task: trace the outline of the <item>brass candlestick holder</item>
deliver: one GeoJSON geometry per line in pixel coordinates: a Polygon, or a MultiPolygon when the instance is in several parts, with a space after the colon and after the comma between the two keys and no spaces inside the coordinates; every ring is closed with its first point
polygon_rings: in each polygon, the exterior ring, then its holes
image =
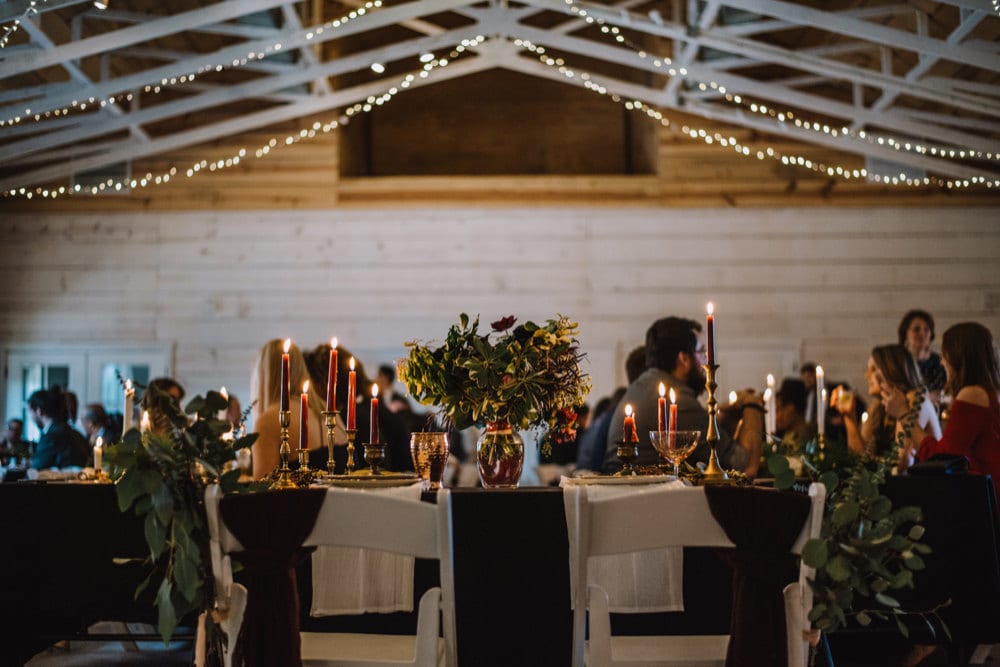
{"type": "Polygon", "coordinates": [[[617,455],[623,464],[622,469],[615,476],[631,476],[637,474],[633,462],[638,458],[638,442],[631,442],[619,441],[617,444],[617,455]]]}
{"type": "Polygon", "coordinates": [[[347,450],[346,473],[351,475],[355,469],[354,455],[355,447],[355,442],[357,434],[357,429],[348,429],[347,432],[348,441],[347,450]]]}
{"type": "Polygon", "coordinates": [[[373,476],[381,475],[384,471],[379,468],[385,458],[385,444],[377,443],[364,443],[364,459],[370,466],[369,474],[373,476]]]}
{"type": "Polygon", "coordinates": [[[334,448],[335,430],[338,414],[336,411],[324,411],[323,414],[326,431],[328,447],[328,458],[326,475],[331,476],[335,474],[334,448]]]}
{"type": "Polygon", "coordinates": [[[702,366],[706,372],[706,387],[708,391],[707,405],[708,409],[708,421],[706,437],[706,441],[710,449],[710,457],[707,465],[703,473],[703,484],[726,484],[730,482],[727,474],[720,464],[717,452],[717,445],[720,439],[717,421],[717,402],[715,396],[717,385],[715,378],[719,365],[710,363],[702,366]]]}
{"type": "Polygon", "coordinates": [[[290,411],[279,411],[279,420],[281,444],[279,450],[279,454],[281,461],[277,479],[268,487],[273,490],[293,489],[297,486],[293,480],[291,470],[288,466],[288,460],[290,455],[289,436],[289,430],[291,419],[291,415],[290,411]]]}

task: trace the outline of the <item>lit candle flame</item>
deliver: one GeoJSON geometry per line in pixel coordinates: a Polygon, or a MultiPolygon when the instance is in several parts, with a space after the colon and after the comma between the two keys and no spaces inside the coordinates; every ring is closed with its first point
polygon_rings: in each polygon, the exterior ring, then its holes
{"type": "Polygon", "coordinates": [[[864,423],[868,420],[869,416],[868,412],[863,412],[861,416],[861,422],[864,423]]]}
{"type": "Polygon", "coordinates": [[[140,427],[140,432],[144,433],[148,432],[150,428],[150,418],[148,410],[144,410],[141,418],[140,427]]]}
{"type": "Polygon", "coordinates": [[[98,449],[102,448],[103,444],[103,437],[99,436],[97,436],[95,444],[95,448],[99,448],[98,449]]]}
{"type": "Polygon", "coordinates": [[[225,386],[222,386],[219,393],[222,397],[228,401],[229,396],[227,390],[225,386]]]}
{"type": "Polygon", "coordinates": [[[378,385],[373,383],[372,385],[371,392],[372,397],[375,398],[378,396],[378,385]]]}
{"type": "Polygon", "coordinates": [[[674,388],[671,388],[669,392],[670,400],[672,404],[676,404],[676,396],[674,388]]]}
{"type": "Polygon", "coordinates": [[[824,371],[822,367],[823,366],[817,365],[815,370],[816,376],[821,380],[824,376],[824,371]]]}
{"type": "Polygon", "coordinates": [[[336,349],[337,349],[339,342],[337,337],[332,337],[330,342],[331,348],[336,349]]]}
{"type": "Polygon", "coordinates": [[[291,339],[287,338],[284,342],[283,348],[283,352],[286,354],[289,352],[291,344],[291,339]]]}
{"type": "Polygon", "coordinates": [[[351,371],[355,371],[355,361],[354,357],[351,357],[349,361],[349,367],[351,371]]]}
{"type": "Polygon", "coordinates": [[[768,374],[766,379],[767,385],[770,388],[775,386],[775,379],[773,375],[774,374],[768,374]]]}
{"type": "Polygon", "coordinates": [[[303,394],[307,394],[309,390],[310,383],[307,379],[303,384],[302,392],[303,394]]]}
{"type": "Polygon", "coordinates": [[[625,413],[626,417],[631,417],[633,413],[633,409],[631,405],[632,404],[626,404],[625,409],[625,413]]]}
{"type": "Polygon", "coordinates": [[[706,311],[708,315],[713,315],[714,311],[714,306],[712,302],[708,302],[706,306],[706,311]]]}
{"type": "Polygon", "coordinates": [[[772,394],[772,390],[769,386],[765,391],[763,395],[764,401],[766,402],[771,400],[772,394]]]}
{"type": "Polygon", "coordinates": [[[658,389],[659,395],[660,397],[664,397],[666,393],[666,389],[664,383],[660,382],[659,385],[658,389]]]}
{"type": "Polygon", "coordinates": [[[125,389],[126,393],[131,394],[134,392],[133,382],[130,378],[125,381],[125,389]]]}
{"type": "Polygon", "coordinates": [[[738,398],[737,393],[734,389],[733,391],[730,391],[729,396],[729,400],[730,404],[735,404],[738,398]]]}

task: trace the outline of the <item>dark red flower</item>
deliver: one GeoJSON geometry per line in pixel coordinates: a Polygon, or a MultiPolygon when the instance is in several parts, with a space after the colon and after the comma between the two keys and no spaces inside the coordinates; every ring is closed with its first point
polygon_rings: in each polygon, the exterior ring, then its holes
{"type": "Polygon", "coordinates": [[[501,332],[511,328],[516,321],[516,317],[513,314],[491,323],[492,330],[496,332],[501,332]]]}

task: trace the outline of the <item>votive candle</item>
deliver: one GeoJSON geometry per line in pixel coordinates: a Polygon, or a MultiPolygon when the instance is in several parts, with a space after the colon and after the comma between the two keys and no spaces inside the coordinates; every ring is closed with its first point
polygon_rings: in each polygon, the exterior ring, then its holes
{"type": "Polygon", "coordinates": [[[371,396],[372,394],[370,413],[370,433],[371,435],[370,442],[377,445],[380,441],[378,414],[379,408],[378,389],[378,385],[373,382],[371,389],[371,396]]]}
{"type": "Polygon", "coordinates": [[[347,403],[347,430],[356,430],[356,381],[355,360],[352,356],[349,361],[349,369],[350,367],[349,377],[347,403]]]}
{"type": "Polygon", "coordinates": [[[329,364],[326,403],[326,411],[331,412],[336,411],[336,387],[338,374],[338,370],[337,366],[338,362],[338,339],[334,336],[331,340],[331,348],[329,356],[329,364]]]}
{"type": "Polygon", "coordinates": [[[632,443],[638,442],[638,437],[633,409],[631,404],[627,404],[625,408],[625,415],[623,425],[623,433],[622,440],[623,442],[632,443]]]}

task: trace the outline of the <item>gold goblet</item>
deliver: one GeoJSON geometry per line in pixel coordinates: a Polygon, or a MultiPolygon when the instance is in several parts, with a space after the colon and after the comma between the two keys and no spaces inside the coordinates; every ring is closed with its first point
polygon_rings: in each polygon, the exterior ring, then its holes
{"type": "Polygon", "coordinates": [[[427,483],[430,490],[436,490],[440,488],[449,452],[449,446],[447,433],[439,432],[414,432],[411,436],[411,443],[410,448],[415,470],[419,477],[427,483]]]}

